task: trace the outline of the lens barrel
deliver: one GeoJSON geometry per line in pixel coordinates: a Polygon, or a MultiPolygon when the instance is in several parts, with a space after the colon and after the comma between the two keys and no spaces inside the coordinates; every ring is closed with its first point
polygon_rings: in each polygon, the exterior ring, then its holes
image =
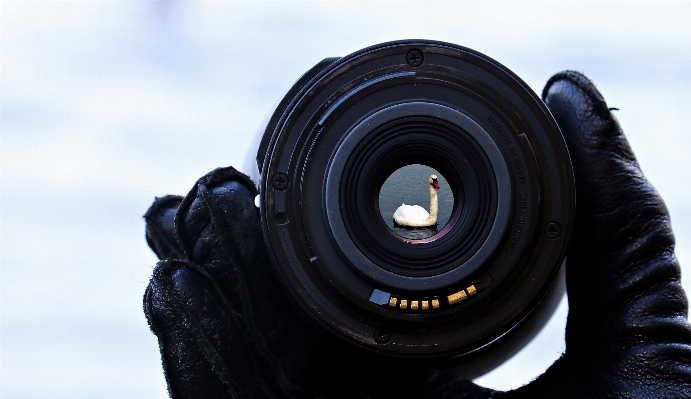
{"type": "MultiPolygon", "coordinates": [[[[562,265],[574,218],[575,191],[569,154],[559,128],[542,101],[523,81],[501,64],[480,53],[457,45],[432,41],[410,40],[379,44],[341,58],[326,58],[300,78],[282,101],[267,126],[257,156],[260,179],[262,227],[271,258],[289,296],[316,324],[344,339],[372,351],[402,357],[440,359],[482,353],[515,333],[543,303],[562,265]],[[383,218],[379,200],[382,185],[397,169],[414,164],[429,166],[443,175],[454,198],[448,222],[424,239],[409,239],[393,233],[383,218]]],[[[549,314],[538,322],[543,325],[549,314]]]]}

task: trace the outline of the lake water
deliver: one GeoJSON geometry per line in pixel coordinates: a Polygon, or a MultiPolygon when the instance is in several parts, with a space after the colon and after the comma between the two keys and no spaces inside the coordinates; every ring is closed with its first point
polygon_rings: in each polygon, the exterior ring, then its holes
{"type": "Polygon", "coordinates": [[[397,235],[411,239],[423,239],[433,235],[443,228],[450,218],[454,203],[454,197],[445,178],[437,171],[429,166],[414,164],[399,169],[392,174],[385,182],[380,191],[379,204],[381,215],[388,227],[397,235]],[[420,205],[429,212],[430,208],[429,177],[433,174],[437,175],[440,187],[437,191],[439,208],[437,226],[416,228],[394,226],[393,214],[402,203],[409,205],[420,205]]]}

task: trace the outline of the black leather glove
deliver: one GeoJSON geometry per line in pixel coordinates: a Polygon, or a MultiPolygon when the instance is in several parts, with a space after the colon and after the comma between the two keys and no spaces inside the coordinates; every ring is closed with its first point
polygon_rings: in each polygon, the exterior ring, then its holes
{"type": "Polygon", "coordinates": [[[316,329],[294,309],[280,287],[267,257],[254,198],[257,193],[250,179],[232,168],[219,168],[201,178],[186,197],[169,196],[158,198],[146,214],[148,243],[162,261],[158,263],[144,297],[144,309],[152,331],[158,336],[169,393],[175,398],[337,398],[374,397],[420,398],[424,375],[421,365],[411,364],[405,369],[412,374],[402,378],[399,371],[400,361],[375,356],[349,347],[316,329]]]}
{"type": "Polygon", "coordinates": [[[271,397],[512,398],[654,398],[691,397],[691,329],[686,319],[688,303],[680,283],[680,269],[674,254],[674,242],[668,213],[662,200],[643,175],[620,128],[599,92],[585,76],[575,72],[561,72],[550,79],[542,95],[566,138],[574,167],[577,192],[577,210],[574,234],[567,255],[567,290],[569,302],[565,353],[544,374],[526,386],[510,392],[496,392],[459,379],[447,373],[426,369],[425,365],[411,363],[405,376],[386,374],[388,360],[354,350],[314,329],[290,304],[281,291],[268,262],[253,201],[256,191],[250,180],[232,168],[217,169],[201,179],[186,198],[169,196],[158,199],[147,213],[147,241],[160,258],[143,303],[152,331],[158,336],[169,390],[174,398],[211,397],[271,397]]]}

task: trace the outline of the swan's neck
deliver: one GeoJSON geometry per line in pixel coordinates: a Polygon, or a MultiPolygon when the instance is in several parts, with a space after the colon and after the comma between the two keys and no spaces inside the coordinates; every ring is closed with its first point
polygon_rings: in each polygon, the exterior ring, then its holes
{"type": "Polygon", "coordinates": [[[431,225],[436,224],[438,216],[438,203],[437,190],[430,183],[429,187],[430,193],[430,214],[426,222],[431,225]]]}

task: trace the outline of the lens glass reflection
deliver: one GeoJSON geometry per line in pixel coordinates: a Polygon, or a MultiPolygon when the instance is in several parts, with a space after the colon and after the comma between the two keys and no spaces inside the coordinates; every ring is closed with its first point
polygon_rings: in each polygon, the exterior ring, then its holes
{"type": "Polygon", "coordinates": [[[454,205],[454,196],[444,176],[436,170],[426,165],[412,164],[398,169],[389,176],[381,187],[379,197],[379,208],[381,216],[387,226],[392,232],[401,237],[414,240],[430,238],[443,228],[450,218],[454,205]]]}

